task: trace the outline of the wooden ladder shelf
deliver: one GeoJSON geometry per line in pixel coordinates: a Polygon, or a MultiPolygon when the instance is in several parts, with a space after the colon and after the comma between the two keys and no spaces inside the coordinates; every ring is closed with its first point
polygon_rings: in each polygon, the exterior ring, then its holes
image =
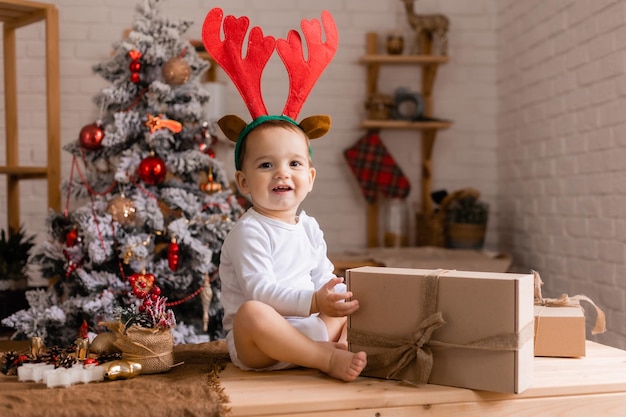
{"type": "Polygon", "coordinates": [[[0,0],[0,21],[3,25],[4,82],[5,92],[6,166],[0,166],[0,174],[7,175],[7,213],[9,230],[18,231],[20,224],[19,181],[31,179],[47,179],[48,206],[56,210],[60,210],[61,202],[60,187],[60,89],[58,12],[55,5],[22,0],[0,0]],[[41,21],[45,21],[46,79],[47,137],[47,166],[39,167],[19,166],[19,154],[17,88],[17,66],[16,29],[41,21]]]}

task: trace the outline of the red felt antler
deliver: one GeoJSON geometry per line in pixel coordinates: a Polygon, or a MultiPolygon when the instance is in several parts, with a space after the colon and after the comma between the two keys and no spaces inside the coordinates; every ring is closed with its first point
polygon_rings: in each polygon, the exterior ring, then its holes
{"type": "Polygon", "coordinates": [[[316,19],[310,20],[302,20],[301,25],[307,44],[309,61],[304,61],[303,46],[299,33],[294,30],[290,31],[286,40],[280,38],[276,44],[276,48],[288,71],[290,82],[288,98],[282,114],[296,119],[305,101],[320,75],[333,58],[338,45],[338,35],[336,25],[332,16],[328,11],[324,11],[321,16],[326,34],[326,43],[322,42],[320,22],[316,19]]]}
{"type": "Polygon", "coordinates": [[[204,45],[207,51],[224,70],[234,83],[243,99],[252,117],[256,118],[268,114],[261,93],[261,75],[268,61],[274,50],[276,42],[273,36],[263,36],[262,28],[254,27],[250,30],[246,59],[243,58],[243,42],[249,26],[249,19],[245,16],[238,18],[227,16],[224,21],[224,42],[220,38],[220,34],[223,17],[223,10],[214,7],[206,16],[202,30],[202,37],[204,45]]]}

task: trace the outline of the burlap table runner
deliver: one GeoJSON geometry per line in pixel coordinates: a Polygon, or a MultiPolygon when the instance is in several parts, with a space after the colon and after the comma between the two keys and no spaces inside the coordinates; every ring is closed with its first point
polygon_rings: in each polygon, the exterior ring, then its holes
{"type": "Polygon", "coordinates": [[[0,416],[7,417],[68,417],[171,416],[201,417],[226,416],[228,409],[228,398],[220,385],[218,374],[228,360],[227,349],[224,342],[215,342],[175,346],[174,357],[176,362],[185,362],[180,366],[176,366],[166,373],[149,375],[142,375],[132,379],[100,382],[87,384],[77,384],[67,388],[47,388],[45,384],[17,381],[17,377],[0,374],[0,416]]]}

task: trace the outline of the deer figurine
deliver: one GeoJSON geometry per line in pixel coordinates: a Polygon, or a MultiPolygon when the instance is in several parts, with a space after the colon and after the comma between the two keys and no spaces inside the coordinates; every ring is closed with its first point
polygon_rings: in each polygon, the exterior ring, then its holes
{"type": "Polygon", "coordinates": [[[414,6],[415,0],[401,0],[404,4],[406,10],[408,22],[415,32],[415,37],[412,49],[412,53],[416,54],[420,52],[423,37],[436,35],[439,41],[440,55],[446,55],[448,43],[447,34],[449,26],[449,19],[442,14],[419,15],[415,13],[414,6]]]}

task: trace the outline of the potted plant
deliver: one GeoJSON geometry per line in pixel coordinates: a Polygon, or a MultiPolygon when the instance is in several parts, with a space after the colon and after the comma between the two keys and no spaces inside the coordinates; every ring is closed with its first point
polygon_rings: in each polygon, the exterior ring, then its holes
{"type": "Polygon", "coordinates": [[[8,236],[4,229],[0,231],[0,320],[29,305],[26,301],[25,294],[27,287],[27,278],[25,270],[31,249],[34,247],[34,236],[27,236],[21,227],[17,232],[9,231],[8,236]]]}
{"type": "Polygon", "coordinates": [[[480,200],[478,191],[471,189],[464,189],[456,193],[447,206],[446,217],[448,236],[448,247],[458,249],[482,249],[484,242],[488,217],[489,208],[487,203],[480,200]]]}

